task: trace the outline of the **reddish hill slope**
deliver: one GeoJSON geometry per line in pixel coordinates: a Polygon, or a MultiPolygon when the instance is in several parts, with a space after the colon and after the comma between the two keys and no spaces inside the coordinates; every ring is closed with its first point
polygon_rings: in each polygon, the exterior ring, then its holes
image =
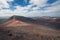
{"type": "Polygon", "coordinates": [[[3,22],[3,25],[8,27],[9,26],[26,26],[31,25],[29,23],[25,22],[22,21],[18,19],[19,17],[20,19],[19,15],[18,18],[15,18],[18,16],[12,16],[12,17],[8,19],[4,24],[3,22]]]}

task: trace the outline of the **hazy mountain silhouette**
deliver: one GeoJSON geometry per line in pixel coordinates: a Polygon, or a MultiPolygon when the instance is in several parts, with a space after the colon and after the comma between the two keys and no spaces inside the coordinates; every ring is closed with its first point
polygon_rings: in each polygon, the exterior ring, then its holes
{"type": "MultiPolygon", "coordinates": [[[[15,15],[11,17],[7,20],[6,21],[6,22],[13,20],[17,20],[21,22],[24,22],[28,24],[29,23],[42,25],[49,26],[52,28],[56,29],[60,29],[60,20],[59,19],[57,20],[52,20],[49,16],[50,19],[41,18],[37,19],[34,19],[22,16],[17,16],[15,15]]],[[[12,22],[13,22],[14,21],[12,21],[12,22]]]]}
{"type": "Polygon", "coordinates": [[[35,20],[35,19],[22,16],[17,16],[15,15],[11,17],[6,21],[14,19],[17,20],[29,23],[33,23],[38,24],[45,25],[45,23],[49,23],[47,21],[39,20],[35,20]]]}
{"type": "Polygon", "coordinates": [[[25,22],[33,22],[37,20],[34,20],[31,18],[26,17],[22,16],[17,16],[15,15],[9,18],[11,19],[8,20],[14,19],[25,22]]]}

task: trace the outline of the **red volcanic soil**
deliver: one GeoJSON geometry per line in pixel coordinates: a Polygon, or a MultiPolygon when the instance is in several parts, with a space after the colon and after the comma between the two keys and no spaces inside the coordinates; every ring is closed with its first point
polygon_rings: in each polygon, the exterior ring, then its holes
{"type": "Polygon", "coordinates": [[[28,23],[17,20],[11,19],[13,20],[10,20],[4,23],[3,25],[7,27],[12,26],[26,26],[31,24],[28,24],[28,23]]]}

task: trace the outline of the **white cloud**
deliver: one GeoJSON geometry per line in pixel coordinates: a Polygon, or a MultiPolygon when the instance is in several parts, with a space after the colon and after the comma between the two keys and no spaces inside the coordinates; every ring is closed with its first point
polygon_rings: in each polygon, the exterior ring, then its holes
{"type": "MultiPolygon", "coordinates": [[[[16,8],[17,9],[13,11],[9,9],[3,10],[0,11],[0,15],[7,16],[7,15],[12,16],[10,15],[15,15],[28,16],[46,16],[44,15],[49,16],[47,15],[51,16],[57,14],[58,11],[60,11],[60,0],[59,0],[51,5],[51,7],[47,7],[47,10],[38,10],[39,8],[44,6],[48,6],[50,5],[46,4],[47,0],[31,0],[30,3],[34,3],[33,4],[23,7],[19,6],[15,6],[16,8]],[[30,8],[34,5],[37,5],[37,7],[30,8]],[[34,11],[28,12],[28,11],[30,9],[34,11]]],[[[9,8],[9,4],[6,2],[9,0],[5,0],[3,1],[1,0],[0,3],[0,8],[5,7],[5,8],[9,8]]],[[[12,1],[14,0],[10,0],[8,1],[12,1]]]]}
{"type": "MultiPolygon", "coordinates": [[[[45,6],[49,6],[51,7],[47,7],[47,9],[45,10],[43,10],[38,11],[36,10],[40,8],[37,7],[33,8],[33,11],[29,13],[33,13],[32,14],[34,17],[36,15],[37,16],[41,15],[39,16],[54,16],[58,15],[56,16],[60,15],[59,12],[60,14],[60,0],[57,0],[55,3],[51,4],[51,6],[50,5],[46,4],[39,6],[41,7],[45,6]],[[35,15],[34,14],[35,12],[35,15]]],[[[37,1],[35,2],[39,4],[37,1]]],[[[45,3],[44,1],[43,3],[45,3]]],[[[34,1],[33,0],[33,2],[34,2],[34,1]]]]}
{"type": "Polygon", "coordinates": [[[32,3],[36,5],[41,6],[45,4],[47,0],[31,0],[30,3],[32,3]]]}
{"type": "Polygon", "coordinates": [[[9,3],[8,5],[7,1],[14,1],[12,0],[0,0],[0,8],[9,8],[9,3]]]}
{"type": "Polygon", "coordinates": [[[60,11],[60,0],[52,4],[52,6],[47,8],[48,9],[43,12],[47,13],[54,13],[58,11],[60,11]]]}
{"type": "Polygon", "coordinates": [[[60,5],[56,5],[56,6],[49,7],[48,9],[43,12],[47,13],[54,13],[58,11],[60,11],[60,5]]]}

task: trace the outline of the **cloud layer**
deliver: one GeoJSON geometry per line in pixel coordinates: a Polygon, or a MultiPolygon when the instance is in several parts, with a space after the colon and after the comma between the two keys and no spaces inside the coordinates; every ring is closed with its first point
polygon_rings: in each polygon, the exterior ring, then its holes
{"type": "Polygon", "coordinates": [[[20,1],[22,2],[21,4],[19,0],[18,1],[16,0],[8,0],[10,1],[6,0],[0,0],[0,16],[8,16],[17,15],[30,17],[34,17],[47,16],[58,16],[59,18],[60,12],[60,7],[59,9],[60,5],[60,0],[54,0],[56,1],[52,0],[51,1],[49,0],[28,0],[30,1],[26,0],[20,1]],[[16,1],[18,2],[15,2],[16,1]]]}

